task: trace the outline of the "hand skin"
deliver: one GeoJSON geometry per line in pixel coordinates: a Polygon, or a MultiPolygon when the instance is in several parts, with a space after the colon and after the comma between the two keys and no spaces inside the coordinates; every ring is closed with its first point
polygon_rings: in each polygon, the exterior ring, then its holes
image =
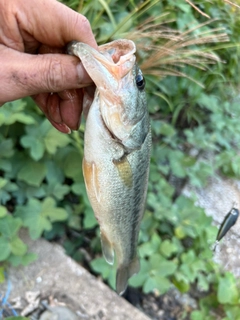
{"type": "Polygon", "coordinates": [[[64,54],[64,48],[69,41],[76,40],[86,43],[97,49],[97,45],[88,20],[82,15],[74,11],[55,0],[0,0],[0,106],[6,102],[28,96],[31,96],[55,128],[64,133],[69,133],[73,130],[77,130],[79,126],[82,109],[82,104],[84,92],[82,88],[92,84],[92,81],[81,64],[78,58],[64,54]]]}

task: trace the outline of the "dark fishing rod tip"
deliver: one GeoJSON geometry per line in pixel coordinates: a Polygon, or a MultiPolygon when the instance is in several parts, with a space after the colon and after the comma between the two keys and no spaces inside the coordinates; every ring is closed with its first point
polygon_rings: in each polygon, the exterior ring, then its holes
{"type": "Polygon", "coordinates": [[[217,236],[217,241],[220,241],[226,234],[236,222],[239,216],[239,210],[235,208],[232,208],[228,214],[227,214],[222,223],[220,226],[217,236]]]}

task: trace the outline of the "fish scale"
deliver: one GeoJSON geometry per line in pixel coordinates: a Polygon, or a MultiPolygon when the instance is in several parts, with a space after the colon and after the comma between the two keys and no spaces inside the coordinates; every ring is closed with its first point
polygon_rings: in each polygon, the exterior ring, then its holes
{"type": "Polygon", "coordinates": [[[137,255],[137,245],[140,226],[144,211],[148,181],[151,144],[151,133],[144,86],[144,79],[140,70],[135,61],[135,44],[129,40],[120,39],[101,46],[99,52],[85,44],[77,42],[70,45],[68,49],[69,53],[78,56],[92,79],[96,85],[96,89],[94,99],[87,116],[84,137],[84,148],[83,171],[88,197],[100,226],[101,240],[103,255],[108,263],[113,264],[115,256],[117,261],[116,291],[122,295],[127,286],[128,279],[134,274],[138,273],[140,267],[137,255]]]}

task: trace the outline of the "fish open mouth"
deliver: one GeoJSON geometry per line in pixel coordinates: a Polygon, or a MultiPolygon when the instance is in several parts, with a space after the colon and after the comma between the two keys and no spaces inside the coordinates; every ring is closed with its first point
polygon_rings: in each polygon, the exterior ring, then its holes
{"type": "Polygon", "coordinates": [[[134,43],[130,40],[127,41],[122,39],[121,39],[114,41],[114,48],[112,42],[109,43],[101,46],[100,51],[101,53],[106,54],[107,51],[109,53],[111,57],[113,62],[116,64],[122,63],[132,57],[136,51],[136,47],[134,43]]]}
{"type": "Polygon", "coordinates": [[[100,52],[91,47],[83,43],[74,41],[70,43],[67,47],[67,53],[78,56],[82,62],[86,70],[100,91],[101,87],[112,88],[116,86],[118,80],[122,78],[132,70],[134,64],[136,59],[134,54],[136,51],[136,47],[133,41],[124,39],[120,39],[100,46],[100,52]]]}

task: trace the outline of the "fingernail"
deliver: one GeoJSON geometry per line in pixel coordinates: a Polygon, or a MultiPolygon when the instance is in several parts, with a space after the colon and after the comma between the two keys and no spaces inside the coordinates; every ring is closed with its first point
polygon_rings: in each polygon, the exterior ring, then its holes
{"type": "Polygon", "coordinates": [[[81,122],[81,115],[80,117],[77,124],[77,129],[75,130],[78,130],[80,126],[81,122]]]}
{"type": "Polygon", "coordinates": [[[71,133],[71,129],[65,124],[64,123],[60,123],[60,124],[50,120],[51,124],[59,131],[66,134],[70,134],[71,133]]]}

